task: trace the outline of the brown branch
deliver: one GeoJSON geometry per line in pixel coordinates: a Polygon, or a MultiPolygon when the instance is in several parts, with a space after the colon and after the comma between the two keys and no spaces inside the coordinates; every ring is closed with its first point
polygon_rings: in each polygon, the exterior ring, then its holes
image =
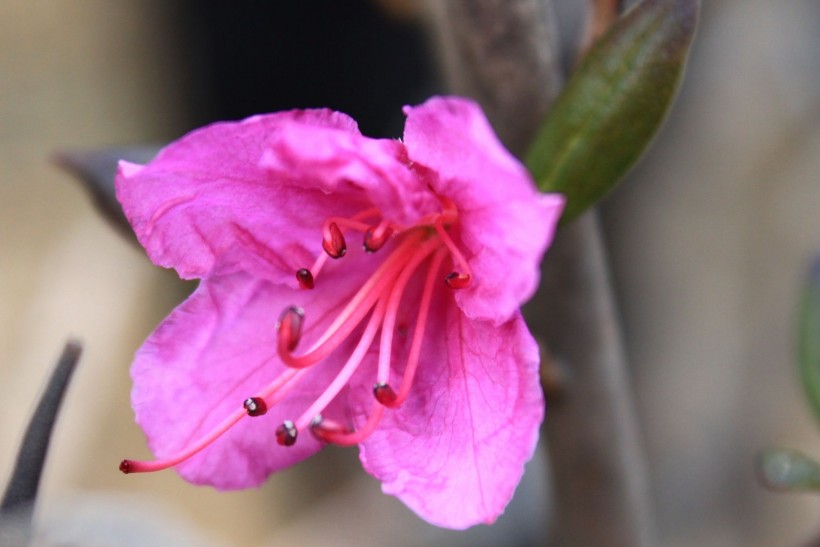
{"type": "Polygon", "coordinates": [[[550,104],[562,85],[557,44],[558,40],[551,2],[543,0],[427,0],[432,24],[439,42],[445,75],[450,91],[473,98],[481,104],[502,141],[518,156],[525,152],[547,112],[550,104]]]}
{"type": "MultiPolygon", "coordinates": [[[[526,311],[530,324],[537,337],[546,341],[551,357],[563,366],[555,378],[568,378],[561,397],[548,399],[545,430],[549,447],[554,495],[553,541],[557,545],[653,545],[653,528],[647,490],[648,481],[622,347],[620,330],[608,276],[608,269],[595,213],[589,213],[561,230],[546,258],[541,289],[526,311]]],[[[560,87],[561,79],[551,3],[547,0],[431,0],[427,3],[441,44],[445,70],[452,91],[473,97],[481,103],[502,140],[516,155],[524,153],[560,87]]],[[[621,2],[599,0],[594,6],[611,21],[621,2]]]]}
{"type": "Polygon", "coordinates": [[[654,533],[650,508],[647,475],[622,345],[620,329],[607,271],[607,264],[596,214],[593,210],[560,230],[545,260],[541,290],[527,310],[531,326],[546,341],[552,360],[565,378],[559,397],[548,398],[544,429],[549,443],[553,481],[554,545],[653,545],[654,533]]]}

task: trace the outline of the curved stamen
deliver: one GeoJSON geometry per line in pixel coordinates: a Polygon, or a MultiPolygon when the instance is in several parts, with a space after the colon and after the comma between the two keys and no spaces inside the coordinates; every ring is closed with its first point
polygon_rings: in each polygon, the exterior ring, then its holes
{"type": "Polygon", "coordinates": [[[294,356],[288,348],[288,337],[279,336],[278,348],[280,357],[287,366],[295,368],[303,368],[319,362],[335,350],[350,334],[362,320],[388,286],[392,286],[393,280],[407,262],[411,260],[419,243],[424,236],[422,232],[412,234],[400,244],[365,283],[317,342],[302,356],[294,356]]]}
{"type": "Polygon", "coordinates": [[[369,227],[365,232],[363,243],[363,247],[366,252],[372,253],[377,251],[385,245],[394,231],[393,226],[387,220],[382,220],[380,223],[373,227],[369,227]]]}
{"type": "Polygon", "coordinates": [[[443,223],[440,218],[433,225],[437,233],[452,255],[454,264],[458,267],[460,271],[449,274],[446,278],[447,284],[452,288],[465,288],[470,284],[472,277],[471,270],[466,260],[444,227],[443,223]]]}
{"type": "Polygon", "coordinates": [[[374,403],[372,412],[364,426],[360,429],[353,431],[334,422],[330,422],[322,419],[316,420],[311,424],[311,430],[314,435],[321,440],[342,446],[352,446],[360,443],[368,437],[377,427],[382,417],[384,411],[384,407],[378,403],[374,403]]]}
{"type": "Polygon", "coordinates": [[[434,256],[426,277],[415,326],[407,361],[399,390],[394,397],[385,397],[383,401],[379,399],[382,404],[391,408],[399,407],[406,399],[410,391],[417,368],[431,304],[433,292],[439,269],[446,255],[445,249],[440,249],[434,256]]]}
{"type": "Polygon", "coordinates": [[[310,424],[313,418],[323,410],[333,400],[349,381],[352,376],[361,363],[370,347],[382,322],[387,302],[382,297],[377,304],[360,339],[348,360],[337,375],[326,389],[300,417],[295,422],[296,430],[302,430],[310,424]]]}
{"type": "MultiPolygon", "coordinates": [[[[241,408],[232,413],[206,434],[181,450],[166,458],[148,461],[136,460],[123,460],[120,465],[120,470],[126,474],[159,471],[172,467],[190,458],[208,446],[242,419],[242,418],[251,414],[245,399],[241,408]]],[[[257,399],[269,407],[278,402],[291,387],[293,382],[301,376],[303,371],[287,370],[261,391],[258,397],[250,398],[257,399]],[[273,400],[266,400],[269,396],[273,400]]]]}
{"type": "Polygon", "coordinates": [[[434,251],[441,246],[439,241],[431,240],[434,244],[428,244],[416,253],[401,272],[390,293],[381,336],[377,376],[377,382],[381,384],[387,384],[389,377],[390,365],[392,354],[392,343],[398,311],[404,291],[411,277],[424,260],[434,251]]]}

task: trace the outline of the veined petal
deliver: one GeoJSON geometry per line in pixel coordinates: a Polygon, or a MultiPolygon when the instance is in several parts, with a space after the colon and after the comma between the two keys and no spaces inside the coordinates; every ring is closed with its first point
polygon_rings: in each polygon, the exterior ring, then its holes
{"type": "MultiPolygon", "coordinates": [[[[285,370],[277,355],[276,321],[281,310],[290,305],[295,292],[242,273],[203,280],[195,293],[166,318],[138,351],[132,369],[134,384],[132,399],[137,421],[146,433],[152,451],[158,459],[169,457],[202,437],[285,370]]],[[[271,473],[304,459],[320,449],[321,445],[308,434],[302,435],[294,447],[283,448],[274,442],[276,428],[286,419],[292,419],[302,413],[319,394],[338,369],[338,358],[331,356],[314,369],[309,370],[296,387],[264,416],[244,418],[215,442],[177,467],[179,473],[192,483],[212,485],[219,489],[233,489],[258,485],[271,473]]],[[[304,328],[305,343],[318,335],[361,280],[354,274],[339,284],[319,286],[312,291],[299,291],[300,301],[311,309],[304,328]]]]}
{"type": "Polygon", "coordinates": [[[321,250],[320,228],[324,219],[333,216],[350,216],[379,202],[393,202],[392,209],[411,215],[413,207],[406,194],[412,186],[401,147],[390,141],[375,141],[361,136],[351,118],[328,110],[286,112],[252,117],[240,122],[216,123],[191,133],[169,145],[146,167],[122,162],[117,178],[117,195],[141,243],[156,264],[175,268],[183,279],[247,271],[276,282],[288,282],[295,270],[310,263],[321,250]],[[291,141],[298,137],[298,147],[291,141]]]}
{"type": "Polygon", "coordinates": [[[525,462],[532,456],[543,416],[544,402],[538,379],[538,349],[519,313],[498,328],[489,322],[469,320],[451,304],[447,315],[427,327],[439,336],[427,336],[424,363],[420,366],[411,396],[399,410],[386,412],[379,428],[361,446],[361,460],[366,469],[383,482],[383,491],[396,496],[422,517],[434,524],[460,530],[479,523],[491,523],[502,513],[522,475],[525,462]]]}
{"type": "Polygon", "coordinates": [[[407,120],[404,137],[410,160],[427,168],[433,180],[429,181],[438,193],[453,200],[460,212],[458,236],[474,276],[474,282],[470,288],[458,292],[455,299],[468,317],[491,320],[497,325],[506,321],[531,296],[538,284],[541,259],[551,240],[565,200],[558,194],[544,195],[538,192],[529,173],[499,142],[482,111],[474,102],[465,99],[436,97],[417,107],[406,107],[407,120]]]}

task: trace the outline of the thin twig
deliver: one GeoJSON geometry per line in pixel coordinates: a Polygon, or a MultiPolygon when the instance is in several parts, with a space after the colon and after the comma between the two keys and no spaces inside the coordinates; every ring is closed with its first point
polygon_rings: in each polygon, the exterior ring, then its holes
{"type": "Polygon", "coordinates": [[[33,508],[35,503],[52,433],[62,401],[83,349],[78,341],[71,340],[65,344],[64,348],[25,432],[10,480],[0,504],[0,516],[14,516],[17,527],[29,527],[33,508]]]}

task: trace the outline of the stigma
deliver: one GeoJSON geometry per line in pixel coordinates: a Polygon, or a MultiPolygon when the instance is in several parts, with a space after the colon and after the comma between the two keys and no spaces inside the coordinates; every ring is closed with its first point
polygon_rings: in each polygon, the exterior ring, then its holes
{"type": "Polygon", "coordinates": [[[327,374],[328,381],[323,391],[296,416],[287,417],[275,430],[275,442],[281,447],[293,447],[306,432],[322,442],[348,446],[360,443],[376,430],[384,414],[402,406],[411,393],[436,291],[468,290],[474,282],[468,263],[452,236],[458,223],[458,211],[450,200],[439,196],[440,210],[425,216],[409,227],[393,222],[374,207],[348,217],[331,217],[324,220],[321,231],[321,249],[313,263],[295,270],[295,301],[301,292],[313,290],[320,283],[332,283],[335,276],[344,274],[344,267],[324,270],[328,260],[343,261],[348,253],[348,241],[360,237],[365,254],[360,259],[373,262],[370,275],[319,336],[305,350],[300,350],[305,324],[310,321],[311,310],[292,305],[279,312],[275,336],[276,351],[285,369],[278,377],[237,403],[236,409],[206,434],[168,457],[152,461],[123,460],[119,469],[124,473],[149,472],[169,468],[193,457],[243,419],[270,419],[271,410],[290,393],[298,392],[301,378],[309,371],[323,366],[331,354],[338,355],[343,344],[354,341],[353,348],[336,372],[327,374]],[[372,402],[370,411],[359,426],[327,418],[323,414],[360,369],[365,359],[371,359],[375,350],[378,354],[375,375],[372,379],[372,402]],[[394,362],[393,342],[396,336],[410,340],[401,362],[394,362]],[[400,312],[402,317],[415,316],[408,325],[404,320],[397,325],[400,312]],[[413,280],[414,298],[404,298],[413,280]]]}

